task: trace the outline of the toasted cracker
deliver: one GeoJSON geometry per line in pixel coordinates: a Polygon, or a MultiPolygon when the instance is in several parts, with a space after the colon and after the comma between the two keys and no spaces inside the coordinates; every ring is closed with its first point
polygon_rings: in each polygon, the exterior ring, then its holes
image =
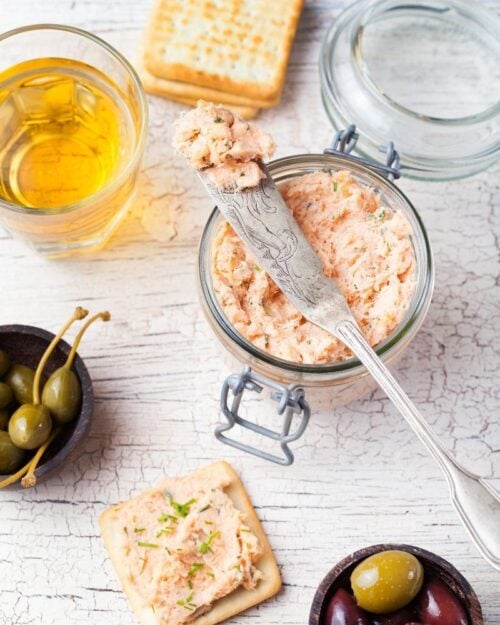
{"type": "Polygon", "coordinates": [[[277,98],[269,100],[250,98],[241,95],[233,94],[203,86],[171,80],[154,75],[146,69],[143,58],[144,54],[142,49],[138,55],[134,65],[146,89],[168,98],[188,100],[196,102],[200,99],[226,105],[232,108],[236,106],[246,109],[256,110],[260,108],[272,108],[279,103],[281,93],[277,98]]]}
{"type": "Polygon", "coordinates": [[[145,59],[146,68],[154,75],[172,80],[199,85],[250,98],[273,100],[279,97],[285,81],[288,60],[304,0],[179,0],[156,0],[148,26],[145,59]]]}
{"type": "MultiPolygon", "coordinates": [[[[171,90],[169,85],[165,88],[165,82],[170,83],[174,81],[166,81],[151,74],[140,62],[136,62],[135,67],[140,77],[145,90],[150,94],[167,98],[174,101],[191,106],[196,106],[197,102],[200,98],[194,98],[171,90]]],[[[252,119],[259,113],[259,109],[255,107],[234,104],[226,102],[217,98],[201,98],[228,107],[236,114],[245,119],[252,119]]],[[[209,90],[215,93],[220,93],[213,90],[209,90]]]]}
{"type": "MultiPolygon", "coordinates": [[[[266,536],[245,489],[242,483],[232,467],[227,462],[219,461],[204,467],[193,473],[179,478],[166,479],[160,485],[166,489],[169,483],[175,483],[176,479],[197,479],[208,487],[220,485],[221,480],[227,479],[229,485],[223,489],[238,510],[244,513],[246,523],[250,529],[259,539],[262,549],[262,555],[256,564],[263,576],[254,590],[250,590],[240,587],[228,595],[216,601],[211,610],[189,622],[195,625],[215,625],[277,594],[281,587],[281,579],[279,569],[266,536]]],[[[106,510],[100,515],[99,522],[102,538],[124,591],[141,625],[161,625],[151,607],[144,605],[143,599],[130,582],[127,571],[120,558],[119,537],[122,530],[120,513],[121,503],[106,510]]]]}

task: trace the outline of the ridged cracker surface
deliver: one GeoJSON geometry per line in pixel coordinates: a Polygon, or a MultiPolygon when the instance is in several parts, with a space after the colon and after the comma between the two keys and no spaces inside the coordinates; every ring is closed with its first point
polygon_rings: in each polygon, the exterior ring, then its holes
{"type": "Polygon", "coordinates": [[[145,62],[147,69],[156,75],[164,78],[191,83],[255,98],[270,100],[278,98],[284,84],[289,56],[304,0],[157,0],[152,13],[147,39],[145,62]]]}
{"type": "MultiPolygon", "coordinates": [[[[217,600],[209,611],[190,621],[190,625],[215,625],[275,595],[281,589],[281,576],[269,543],[244,486],[231,466],[227,462],[219,461],[201,468],[193,473],[176,478],[168,478],[162,481],[159,486],[164,489],[173,489],[178,481],[197,481],[207,488],[217,488],[222,482],[226,484],[224,491],[237,509],[245,514],[245,522],[258,539],[262,548],[262,554],[256,565],[263,575],[255,590],[250,590],[240,587],[224,597],[217,600]]],[[[139,589],[131,583],[127,563],[121,556],[119,536],[123,530],[121,509],[125,504],[116,504],[102,513],[99,519],[101,535],[113,565],[140,625],[165,625],[151,609],[150,605],[146,603],[139,589]]]]}

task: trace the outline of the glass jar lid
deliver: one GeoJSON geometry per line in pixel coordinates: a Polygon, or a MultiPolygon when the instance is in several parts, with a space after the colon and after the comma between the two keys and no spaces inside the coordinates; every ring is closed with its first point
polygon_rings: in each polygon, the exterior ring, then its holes
{"type": "Polygon", "coordinates": [[[411,177],[429,179],[448,179],[466,176],[486,168],[500,158],[500,19],[473,0],[413,0],[407,3],[402,0],[358,0],[337,18],[327,32],[323,43],[320,62],[323,101],[328,115],[337,131],[355,123],[361,137],[356,150],[365,157],[379,160],[381,147],[392,140],[400,155],[402,173],[411,177]]]}

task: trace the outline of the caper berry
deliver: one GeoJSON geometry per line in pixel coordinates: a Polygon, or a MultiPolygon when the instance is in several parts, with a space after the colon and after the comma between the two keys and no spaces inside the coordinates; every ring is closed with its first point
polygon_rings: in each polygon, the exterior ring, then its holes
{"type": "Polygon", "coordinates": [[[49,410],[44,406],[40,404],[24,404],[17,409],[12,416],[9,422],[9,434],[14,444],[19,448],[30,450],[38,448],[48,439],[52,428],[52,423],[49,410]]]}
{"type": "Polygon", "coordinates": [[[6,351],[1,349],[0,350],[0,377],[1,377],[7,372],[10,367],[11,363],[10,358],[6,351]]]}
{"type": "Polygon", "coordinates": [[[8,429],[8,425],[10,417],[10,412],[6,409],[0,409],[0,429],[1,431],[5,431],[8,429]]]}
{"type": "Polygon", "coordinates": [[[3,382],[0,382],[0,410],[6,407],[13,401],[14,397],[12,390],[9,385],[3,382]]]}
{"type": "Polygon", "coordinates": [[[33,401],[33,388],[35,373],[32,368],[19,364],[13,364],[10,368],[3,381],[10,386],[16,400],[20,404],[31,404],[33,401]]]}
{"type": "Polygon", "coordinates": [[[396,611],[410,603],[418,593],[422,586],[423,580],[423,568],[417,558],[408,552],[395,550],[387,550],[375,554],[367,558],[356,567],[351,575],[351,585],[358,605],[366,611],[378,614],[396,611]]]}
{"type": "Polygon", "coordinates": [[[18,469],[23,459],[25,452],[14,445],[8,433],[4,431],[0,431],[0,474],[4,475],[12,473],[18,469]]]}
{"type": "Polygon", "coordinates": [[[71,369],[75,356],[81,340],[86,331],[96,320],[100,319],[107,322],[110,318],[110,314],[107,310],[96,314],[87,320],[80,330],[75,338],[73,345],[64,365],[55,371],[50,377],[44,387],[42,395],[42,404],[48,407],[54,419],[57,423],[63,424],[69,422],[77,416],[79,411],[82,393],[80,382],[77,376],[71,369]]]}
{"type": "Polygon", "coordinates": [[[42,394],[42,404],[48,408],[55,422],[62,424],[69,422],[78,415],[81,399],[81,387],[78,377],[72,370],[65,367],[61,367],[54,372],[49,378],[44,387],[42,394]]]}

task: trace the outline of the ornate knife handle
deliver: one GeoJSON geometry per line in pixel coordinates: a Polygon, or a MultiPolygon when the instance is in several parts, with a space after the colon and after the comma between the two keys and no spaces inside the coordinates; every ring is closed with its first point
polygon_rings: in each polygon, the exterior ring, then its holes
{"type": "Polygon", "coordinates": [[[451,500],[457,512],[473,541],[487,561],[495,568],[500,570],[500,495],[484,480],[460,466],[436,436],[430,427],[387,368],[369,345],[356,325],[348,321],[344,321],[338,324],[335,334],[352,350],[368,370],[414,431],[441,468],[450,488],[451,500]]]}

